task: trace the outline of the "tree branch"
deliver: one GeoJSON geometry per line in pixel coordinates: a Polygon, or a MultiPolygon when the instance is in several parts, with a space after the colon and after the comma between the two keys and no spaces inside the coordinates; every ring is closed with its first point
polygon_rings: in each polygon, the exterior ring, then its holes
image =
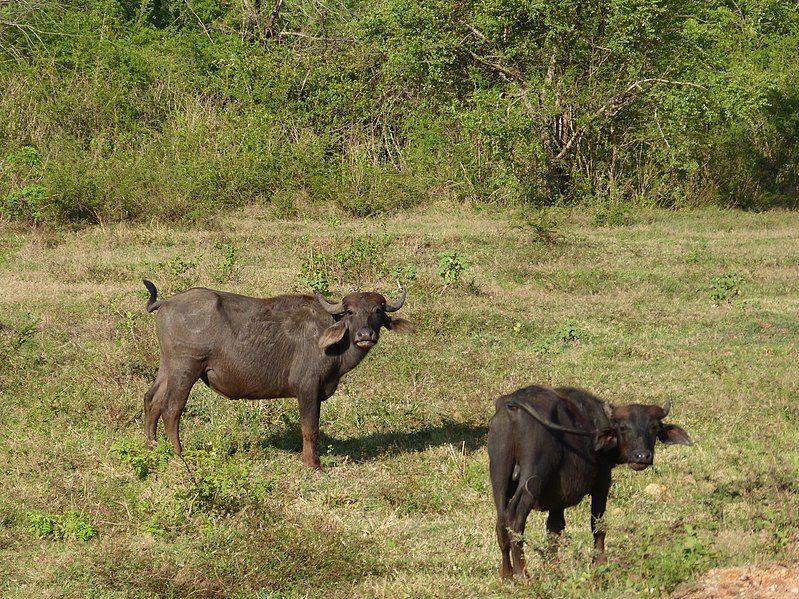
{"type": "Polygon", "coordinates": [[[206,26],[200,18],[199,16],[194,10],[189,1],[190,0],[185,0],[186,5],[195,17],[211,43],[214,44],[214,43],[206,26]]]}
{"type": "Polygon", "coordinates": [[[469,53],[472,58],[478,62],[494,70],[504,77],[509,77],[521,83],[523,79],[520,73],[514,69],[503,66],[478,55],[470,50],[469,53]]]}
{"type": "Polygon", "coordinates": [[[299,32],[282,31],[276,34],[279,39],[285,36],[297,37],[317,41],[326,41],[350,43],[357,41],[353,38],[343,38],[321,37],[311,35],[299,32]]]}
{"type": "Polygon", "coordinates": [[[264,29],[265,35],[269,38],[275,36],[275,32],[274,28],[282,6],[283,0],[275,0],[273,7],[264,29]]]}
{"type": "Polygon", "coordinates": [[[588,119],[585,124],[577,128],[558,154],[554,158],[554,160],[560,160],[564,158],[572,147],[582,136],[589,125],[596,120],[605,114],[607,114],[611,117],[618,113],[622,107],[631,101],[641,92],[645,91],[642,85],[650,83],[659,83],[695,87],[701,89],[705,89],[704,87],[696,83],[656,78],[645,78],[629,84],[625,91],[611,98],[606,102],[592,115],[588,119]]]}

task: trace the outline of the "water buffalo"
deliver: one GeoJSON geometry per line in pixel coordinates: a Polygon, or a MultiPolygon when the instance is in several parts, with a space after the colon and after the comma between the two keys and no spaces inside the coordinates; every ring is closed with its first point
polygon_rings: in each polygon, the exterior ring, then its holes
{"type": "Polygon", "coordinates": [[[357,366],[378,341],[381,327],[398,332],[413,330],[409,322],[388,315],[402,307],[407,293],[403,289],[399,298],[393,302],[376,293],[351,293],[335,304],[318,295],[286,295],[262,299],[202,288],[193,288],[165,300],[157,300],[157,289],[152,282],[144,280],[150,295],[147,305],[147,312],[157,311],[156,326],[160,349],[160,365],[156,380],[144,398],[145,433],[150,445],[155,443],[159,416],[163,419],[166,434],[178,454],[182,453],[179,423],[191,389],[198,379],[220,394],[231,399],[258,399],[293,397],[298,399],[303,443],[302,460],[309,467],[320,468],[317,444],[321,402],[333,395],[343,375],[357,366]]]}
{"type": "Polygon", "coordinates": [[[613,466],[628,463],[633,470],[643,470],[653,463],[655,442],[692,445],[688,434],[678,426],[661,422],[669,412],[670,402],[663,406],[634,404],[613,406],[580,389],[531,386],[498,398],[495,413],[490,423],[488,438],[489,469],[497,515],[496,534],[502,554],[500,576],[526,575],[522,541],[526,520],[532,509],[549,512],[546,524],[552,548],[565,526],[564,509],[577,504],[587,494],[591,495],[591,527],[594,538],[595,564],[605,563],[604,546],[605,533],[599,522],[605,511],[613,466]]]}

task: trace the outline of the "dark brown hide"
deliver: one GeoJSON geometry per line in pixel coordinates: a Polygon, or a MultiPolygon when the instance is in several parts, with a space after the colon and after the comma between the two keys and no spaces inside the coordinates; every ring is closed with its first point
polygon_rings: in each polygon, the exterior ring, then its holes
{"type": "Polygon", "coordinates": [[[148,312],[157,310],[156,327],[161,354],[158,376],[144,399],[146,437],[151,445],[155,443],[159,416],[163,419],[166,433],[176,452],[183,452],[179,434],[179,422],[192,386],[199,378],[219,394],[232,399],[259,399],[294,397],[298,398],[303,442],[302,462],[311,467],[320,468],[317,448],[320,404],[335,392],[341,376],[356,367],[378,340],[381,327],[400,331],[413,329],[407,321],[389,316],[385,311],[386,299],[378,293],[351,293],[342,300],[339,313],[331,314],[317,297],[306,295],[286,295],[263,299],[196,287],[165,300],[157,300],[155,285],[144,281],[151,295],[147,305],[148,312]]]}
{"type": "Polygon", "coordinates": [[[615,465],[625,463],[639,471],[652,463],[655,442],[691,444],[690,438],[680,427],[662,423],[667,411],[658,406],[635,404],[613,407],[585,391],[573,388],[551,388],[532,386],[501,397],[496,402],[496,412],[490,423],[488,439],[489,469],[497,515],[496,532],[502,555],[500,574],[503,578],[526,573],[521,537],[530,510],[549,511],[546,525],[553,545],[565,526],[564,509],[580,502],[585,495],[591,495],[591,524],[595,547],[595,563],[604,563],[604,532],[600,526],[611,482],[611,470],[615,465]]]}

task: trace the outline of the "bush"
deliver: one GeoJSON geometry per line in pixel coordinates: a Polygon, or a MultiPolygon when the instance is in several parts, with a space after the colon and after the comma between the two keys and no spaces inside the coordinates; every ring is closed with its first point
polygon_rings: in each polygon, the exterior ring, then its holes
{"type": "Polygon", "coordinates": [[[297,279],[297,286],[299,290],[309,290],[314,293],[325,294],[329,293],[328,258],[323,252],[316,252],[312,250],[309,256],[302,262],[297,279]]]}
{"type": "MultiPolygon", "coordinates": [[[[7,219],[68,223],[150,219],[204,221],[219,211],[249,204],[273,204],[281,216],[298,215],[305,203],[330,203],[358,218],[379,215],[443,198],[487,204],[538,206],[555,202],[686,205],[712,202],[755,209],[794,201],[798,185],[795,124],[799,114],[797,51],[799,44],[799,13],[788,3],[752,1],[736,12],[720,0],[702,3],[641,1],[615,3],[606,10],[581,11],[573,2],[558,1],[521,10],[500,2],[452,4],[436,1],[421,7],[406,0],[358,2],[323,10],[300,3],[273,16],[267,4],[208,1],[135,3],[119,0],[86,0],[80,3],[7,2],[0,5],[0,57],[5,67],[0,75],[0,157],[0,215],[7,219]]],[[[596,213],[597,226],[626,223],[623,212],[603,208],[596,213]]]]}
{"type": "Polygon", "coordinates": [[[64,514],[46,514],[31,512],[26,512],[27,529],[29,533],[39,538],[53,538],[57,540],[68,540],[87,541],[96,535],[96,529],[83,515],[75,511],[69,511],[64,514]]]}
{"type": "Polygon", "coordinates": [[[457,250],[450,250],[441,252],[437,254],[438,262],[437,274],[443,279],[445,286],[458,285],[461,281],[462,274],[469,268],[470,264],[468,259],[457,250]]]}
{"type": "Polygon", "coordinates": [[[723,302],[730,302],[741,293],[740,288],[740,276],[736,273],[728,273],[711,278],[710,287],[709,296],[714,306],[718,306],[723,302]]]}

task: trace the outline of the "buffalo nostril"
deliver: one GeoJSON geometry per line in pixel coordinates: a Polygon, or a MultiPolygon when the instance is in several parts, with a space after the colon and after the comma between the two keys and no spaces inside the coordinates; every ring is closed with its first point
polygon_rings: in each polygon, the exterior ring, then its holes
{"type": "Polygon", "coordinates": [[[643,463],[651,463],[653,455],[651,451],[642,451],[636,452],[635,457],[636,461],[643,463]]]}

